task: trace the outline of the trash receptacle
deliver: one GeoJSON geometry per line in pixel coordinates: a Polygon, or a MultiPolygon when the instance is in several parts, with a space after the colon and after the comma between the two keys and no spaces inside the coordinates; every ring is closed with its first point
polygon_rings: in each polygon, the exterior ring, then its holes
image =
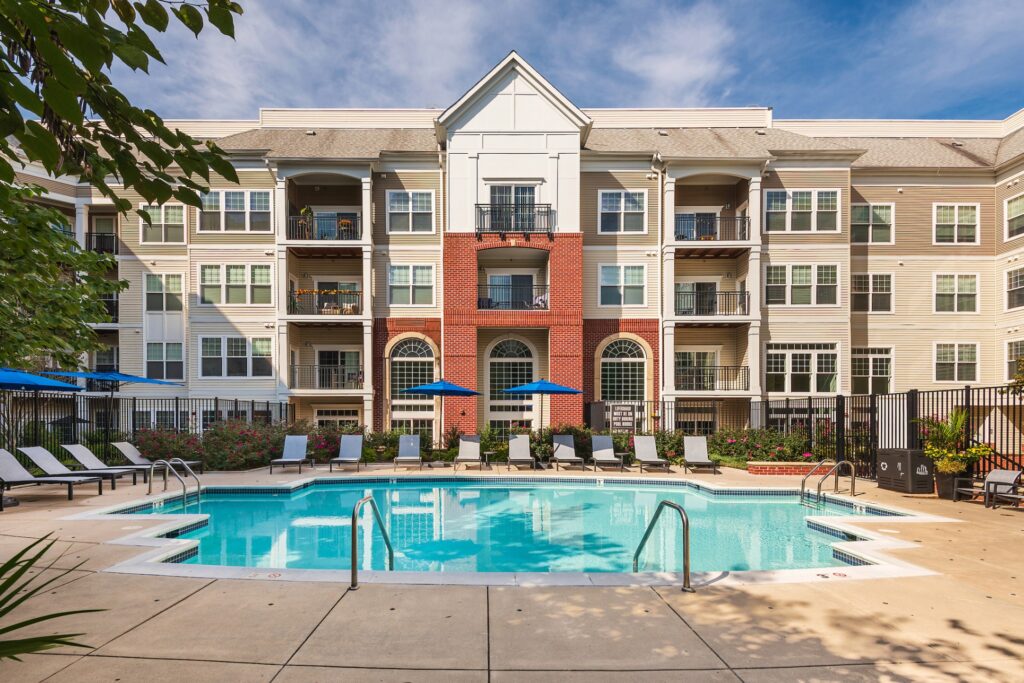
{"type": "Polygon", "coordinates": [[[934,493],[934,474],[933,461],[925,456],[922,449],[879,449],[878,454],[877,481],[880,488],[914,494],[934,493]]]}

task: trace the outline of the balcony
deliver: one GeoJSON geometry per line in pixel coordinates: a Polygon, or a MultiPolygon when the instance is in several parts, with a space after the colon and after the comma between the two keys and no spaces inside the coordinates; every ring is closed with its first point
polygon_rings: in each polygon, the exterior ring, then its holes
{"type": "Polygon", "coordinates": [[[88,232],[85,237],[86,239],[86,249],[94,252],[118,255],[118,240],[117,235],[110,233],[100,233],[88,232]]]}
{"type": "Polygon", "coordinates": [[[749,391],[749,366],[708,366],[706,367],[688,367],[676,369],[675,378],[676,390],[681,391],[712,392],[741,391],[749,391]]]}
{"type": "Polygon", "coordinates": [[[363,386],[363,368],[358,365],[292,365],[290,369],[290,378],[289,385],[291,389],[320,390],[361,390],[363,386]]]}
{"type": "Polygon", "coordinates": [[[335,242],[360,240],[362,235],[360,215],[348,213],[341,214],[317,213],[313,215],[290,216],[288,220],[287,235],[287,240],[335,242]]]}
{"type": "Polygon", "coordinates": [[[362,293],[357,291],[339,290],[299,290],[298,292],[289,294],[288,315],[305,316],[356,316],[362,313],[362,293]]]}
{"type": "Polygon", "coordinates": [[[116,297],[101,300],[103,303],[110,318],[110,323],[117,323],[119,320],[119,299],[116,297]]]}
{"type": "Polygon", "coordinates": [[[544,234],[553,232],[554,226],[554,213],[550,204],[476,204],[476,234],[495,233],[501,234],[510,233],[522,233],[526,234],[539,233],[544,234]]]}
{"type": "Polygon", "coordinates": [[[549,310],[549,289],[547,285],[532,286],[526,285],[492,285],[478,285],[478,310],[512,310],[516,311],[537,310],[549,310]]]}
{"type": "Polygon", "coordinates": [[[749,292],[733,291],[735,292],[675,292],[675,315],[683,317],[707,317],[744,316],[749,315],[749,292]]]}
{"type": "Polygon", "coordinates": [[[718,216],[707,214],[680,213],[675,215],[675,240],[682,242],[724,242],[747,241],[749,237],[749,217],[743,216],[718,216]]]}

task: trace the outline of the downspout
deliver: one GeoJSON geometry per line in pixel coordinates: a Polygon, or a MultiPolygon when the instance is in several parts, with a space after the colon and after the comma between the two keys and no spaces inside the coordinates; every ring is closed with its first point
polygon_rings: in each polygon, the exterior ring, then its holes
{"type": "Polygon", "coordinates": [[[664,316],[664,297],[669,295],[664,291],[664,248],[665,208],[663,204],[665,200],[665,170],[659,152],[652,155],[651,168],[658,175],[659,207],[658,230],[657,266],[659,289],[661,293],[659,300],[658,330],[659,342],[658,384],[656,388],[659,404],[659,413],[661,413],[662,391],[665,385],[665,379],[664,316]]]}
{"type": "MultiPolygon", "coordinates": [[[[439,290],[441,317],[440,343],[439,347],[440,355],[439,363],[440,378],[444,379],[445,373],[445,313],[444,284],[445,280],[444,263],[444,234],[447,223],[446,180],[444,166],[444,154],[440,143],[437,144],[439,183],[440,187],[439,194],[441,223],[438,227],[439,242],[441,249],[440,285],[439,290]]],[[[440,401],[441,408],[438,423],[438,443],[443,439],[445,433],[444,418],[444,397],[440,401]]]]}

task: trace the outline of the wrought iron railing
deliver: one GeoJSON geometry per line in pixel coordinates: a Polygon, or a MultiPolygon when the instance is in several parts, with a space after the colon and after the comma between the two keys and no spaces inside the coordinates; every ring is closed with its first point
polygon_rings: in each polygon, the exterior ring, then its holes
{"type": "Polygon", "coordinates": [[[358,315],[362,312],[362,293],[355,291],[327,290],[314,290],[316,291],[289,294],[288,315],[312,315],[335,316],[358,315]]]}
{"type": "Polygon", "coordinates": [[[340,214],[320,214],[301,216],[290,216],[288,220],[287,239],[292,240],[341,241],[352,241],[361,239],[361,221],[359,215],[340,214]]]}
{"type": "Polygon", "coordinates": [[[675,313],[679,316],[738,316],[749,315],[749,292],[675,292],[675,313]]]}
{"type": "Polygon", "coordinates": [[[88,232],[86,235],[86,247],[88,250],[100,253],[117,254],[119,249],[119,244],[117,235],[110,233],[100,233],[88,232]]]}
{"type": "Polygon", "coordinates": [[[695,215],[691,214],[676,214],[675,219],[675,236],[677,241],[744,241],[749,239],[749,217],[743,216],[732,216],[728,217],[695,215]]]}
{"type": "Polygon", "coordinates": [[[550,204],[476,204],[476,233],[551,233],[554,228],[554,213],[550,204]]]}
{"type": "Polygon", "coordinates": [[[363,389],[363,368],[358,365],[293,365],[290,369],[290,389],[297,389],[354,390],[363,389]]]}
{"type": "Polygon", "coordinates": [[[510,285],[478,285],[478,310],[549,310],[549,288],[545,285],[530,286],[510,285]]]}
{"type": "Polygon", "coordinates": [[[748,391],[750,386],[749,375],[749,366],[708,366],[706,367],[689,367],[677,368],[675,373],[676,389],[680,391],[748,391]]]}
{"type": "Polygon", "coordinates": [[[102,301],[110,318],[110,323],[117,323],[119,320],[119,300],[116,296],[112,298],[102,299],[102,301]]]}

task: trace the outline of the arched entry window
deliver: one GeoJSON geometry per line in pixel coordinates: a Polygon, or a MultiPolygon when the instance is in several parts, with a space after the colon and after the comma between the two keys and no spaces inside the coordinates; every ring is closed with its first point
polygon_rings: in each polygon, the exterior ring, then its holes
{"type": "Polygon", "coordinates": [[[602,353],[600,361],[601,399],[605,401],[646,401],[646,358],[643,348],[637,342],[627,339],[618,339],[607,345],[602,353]]]}
{"type": "Polygon", "coordinates": [[[398,342],[393,348],[389,357],[390,369],[389,394],[391,405],[391,429],[420,434],[425,440],[433,440],[434,398],[425,395],[401,393],[408,388],[435,381],[435,365],[433,349],[422,339],[411,338],[398,342]]]}
{"type": "Polygon", "coordinates": [[[536,360],[532,349],[522,341],[515,339],[505,339],[494,345],[489,354],[487,361],[488,376],[487,381],[487,426],[505,433],[514,428],[533,428],[533,396],[518,397],[502,392],[505,389],[535,381],[536,360]]]}

